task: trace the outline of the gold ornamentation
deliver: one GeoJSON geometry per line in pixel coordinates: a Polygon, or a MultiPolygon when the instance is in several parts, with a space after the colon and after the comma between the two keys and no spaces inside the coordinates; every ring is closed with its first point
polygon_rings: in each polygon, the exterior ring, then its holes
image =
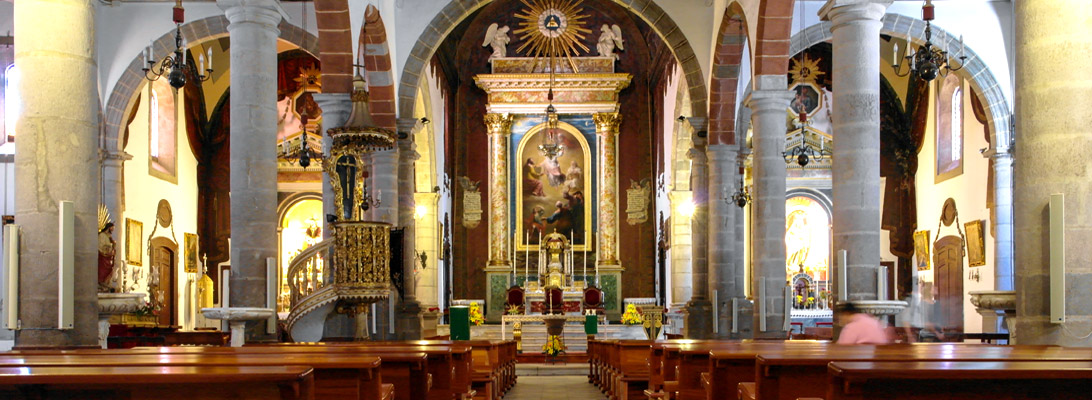
{"type": "Polygon", "coordinates": [[[826,74],[819,69],[819,59],[813,60],[809,58],[807,54],[804,54],[801,60],[792,59],[792,66],[789,71],[793,85],[800,83],[807,83],[816,84],[816,79],[820,76],[826,74]]]}
{"type": "Polygon", "coordinates": [[[536,58],[546,57],[557,58],[565,58],[575,71],[576,66],[572,59],[579,48],[586,52],[590,51],[583,43],[586,37],[592,31],[584,27],[589,14],[582,14],[581,0],[520,0],[527,8],[516,14],[520,28],[514,31],[524,43],[516,50],[521,53],[527,48],[527,54],[536,58]]]}
{"type": "Polygon", "coordinates": [[[294,79],[301,87],[303,91],[321,92],[321,77],[322,75],[320,70],[311,66],[306,66],[301,69],[300,73],[301,74],[294,79]]]}
{"type": "Polygon", "coordinates": [[[506,135],[510,132],[513,119],[511,115],[496,113],[489,113],[485,115],[484,119],[489,135],[506,135]]]}
{"type": "Polygon", "coordinates": [[[390,249],[389,238],[390,224],[371,222],[337,222],[333,223],[334,239],[333,266],[335,264],[334,283],[338,286],[353,290],[356,296],[363,300],[377,300],[386,298],[390,287],[389,274],[390,249]]]}
{"type": "Polygon", "coordinates": [[[619,113],[597,113],[593,115],[593,119],[596,125],[597,132],[602,135],[606,135],[617,134],[622,118],[619,113]]]}

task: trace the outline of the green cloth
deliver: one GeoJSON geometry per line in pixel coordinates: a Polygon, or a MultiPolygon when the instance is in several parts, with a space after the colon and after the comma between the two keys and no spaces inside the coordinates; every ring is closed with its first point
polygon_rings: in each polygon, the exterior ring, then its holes
{"type": "Polygon", "coordinates": [[[470,340],[470,331],[469,310],[469,306],[454,306],[449,309],[450,313],[450,336],[451,340],[470,340]]]}
{"type": "Polygon", "coordinates": [[[584,329],[586,334],[590,335],[594,335],[598,333],[598,317],[595,315],[586,315],[585,320],[584,329]]]}

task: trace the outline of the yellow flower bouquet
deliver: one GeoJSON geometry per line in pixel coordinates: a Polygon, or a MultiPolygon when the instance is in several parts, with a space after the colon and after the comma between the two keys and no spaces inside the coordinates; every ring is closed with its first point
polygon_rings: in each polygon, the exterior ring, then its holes
{"type": "Polygon", "coordinates": [[[478,327],[484,323],[484,318],[481,311],[480,305],[477,303],[471,303],[469,309],[469,322],[478,327]]]}
{"type": "Polygon", "coordinates": [[[642,323],[642,319],[640,314],[637,310],[635,304],[628,304],[624,312],[621,317],[621,323],[628,325],[636,325],[642,323]]]}
{"type": "Polygon", "coordinates": [[[562,353],[564,353],[564,345],[559,335],[549,335],[546,342],[541,349],[543,349],[542,353],[552,357],[562,353]]]}

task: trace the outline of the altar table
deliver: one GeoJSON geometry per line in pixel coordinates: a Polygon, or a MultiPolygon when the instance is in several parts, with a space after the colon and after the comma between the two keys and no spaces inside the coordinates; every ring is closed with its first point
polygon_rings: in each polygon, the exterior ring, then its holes
{"type": "MultiPolygon", "coordinates": [[[[543,319],[544,315],[538,314],[533,314],[531,315],[503,315],[501,321],[501,340],[507,340],[506,335],[506,325],[510,322],[514,323],[517,322],[523,323],[534,322],[540,322],[544,324],[543,319]]],[[[585,315],[564,315],[566,323],[577,322],[582,325],[585,321],[585,315]]],[[[605,316],[603,315],[598,315],[598,322],[603,323],[605,316]]]]}

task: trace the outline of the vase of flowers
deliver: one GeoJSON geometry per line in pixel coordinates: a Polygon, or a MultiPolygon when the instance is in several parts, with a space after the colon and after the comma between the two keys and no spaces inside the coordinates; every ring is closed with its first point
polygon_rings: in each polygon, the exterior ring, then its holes
{"type": "Polygon", "coordinates": [[[484,323],[484,317],[482,313],[480,305],[477,303],[471,303],[469,307],[469,322],[478,327],[484,323]]]}
{"type": "Polygon", "coordinates": [[[546,342],[542,348],[542,353],[547,356],[547,361],[552,361],[549,359],[556,357],[564,352],[565,347],[560,335],[548,335],[546,342]]]}
{"type": "Polygon", "coordinates": [[[642,318],[635,305],[633,304],[628,304],[624,312],[621,317],[621,322],[626,325],[636,325],[643,323],[642,318]]]}

